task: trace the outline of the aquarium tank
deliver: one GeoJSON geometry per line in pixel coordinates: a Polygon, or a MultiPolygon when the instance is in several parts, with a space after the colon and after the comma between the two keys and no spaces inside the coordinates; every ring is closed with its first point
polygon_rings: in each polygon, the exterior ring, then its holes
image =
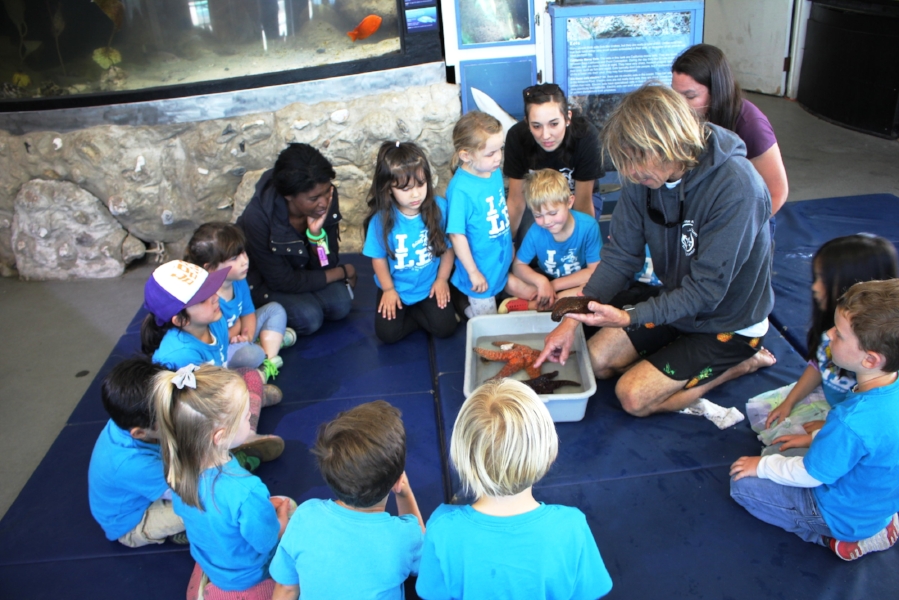
{"type": "Polygon", "coordinates": [[[239,90],[367,72],[442,60],[435,8],[430,9],[433,17],[418,17],[407,25],[407,14],[437,2],[409,0],[1,0],[0,27],[0,111],[17,111],[151,100],[239,90]]]}

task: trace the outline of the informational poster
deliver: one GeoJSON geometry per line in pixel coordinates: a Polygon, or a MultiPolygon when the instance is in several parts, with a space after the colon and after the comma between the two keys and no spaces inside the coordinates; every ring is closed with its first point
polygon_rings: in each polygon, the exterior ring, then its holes
{"type": "Polygon", "coordinates": [[[553,48],[553,80],[565,90],[569,101],[600,129],[623,95],[654,79],[669,85],[671,81],[671,65],[676,57],[687,48],[702,41],[703,15],[703,0],[675,0],[666,2],[636,2],[570,6],[551,5],[553,48]]]}
{"type": "Polygon", "coordinates": [[[648,80],[654,78],[669,83],[671,64],[678,54],[691,45],[691,12],[667,12],[663,13],[568,18],[567,25],[569,95],[580,95],[625,93],[638,87],[648,80]]]}

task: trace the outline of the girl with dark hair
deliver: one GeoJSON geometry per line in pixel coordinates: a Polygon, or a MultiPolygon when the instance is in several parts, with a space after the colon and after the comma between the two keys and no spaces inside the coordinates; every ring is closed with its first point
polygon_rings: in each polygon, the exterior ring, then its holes
{"type": "Polygon", "coordinates": [[[254,303],[259,306],[278,301],[287,312],[287,323],[299,335],[308,335],[318,330],[325,320],[341,320],[349,314],[357,273],[352,265],[339,263],[339,223],[342,218],[339,209],[337,188],[331,183],[336,176],[333,167],[319,151],[307,144],[293,143],[281,152],[273,168],[261,176],[252,199],[237,222],[246,235],[246,249],[250,262],[247,278],[254,303]]]}
{"type": "MultiPolygon", "coordinates": [[[[574,209],[591,216],[595,215],[593,196],[595,180],[604,176],[598,130],[584,117],[573,113],[563,92],[557,84],[547,83],[529,87],[523,90],[525,119],[509,129],[506,136],[503,173],[509,180],[508,202],[513,238],[521,240],[534,220],[530,210],[526,206],[523,193],[523,180],[528,173],[545,168],[557,170],[566,176],[571,192],[575,197],[574,209]]],[[[601,213],[601,200],[598,209],[601,213]]]]}
{"type": "MultiPolygon", "coordinates": [[[[860,282],[891,279],[899,276],[899,261],[896,250],[891,242],[878,236],[864,233],[836,238],[825,243],[817,252],[812,261],[813,274],[812,295],[812,320],[807,339],[807,357],[809,364],[797,383],[783,402],[769,413],[766,423],[766,428],[788,417],[794,406],[819,386],[823,389],[826,400],[832,407],[844,400],[856,383],[855,374],[840,368],[832,363],[830,348],[831,341],[826,332],[834,326],[834,312],[840,297],[854,284],[860,282]]],[[[821,428],[823,421],[806,423],[808,431],[821,428]]],[[[809,443],[789,442],[787,447],[806,447],[809,443]]]]}
{"type": "Polygon", "coordinates": [[[789,189],[786,174],[778,144],[770,123],[763,113],[753,104],[743,97],[740,87],[734,79],[729,63],[720,48],[707,44],[699,44],[686,49],[672,64],[672,88],[684,96],[697,115],[709,122],[734,132],[746,143],[747,157],[766,183],[772,198],[772,216],[776,213],[786,201],[789,189]]]}
{"type": "Polygon", "coordinates": [[[219,305],[228,326],[228,364],[230,368],[249,367],[261,367],[270,378],[276,376],[284,361],[279,355],[280,348],[293,345],[296,340],[296,333],[286,326],[286,311],[277,301],[268,303],[257,310],[252,300],[249,287],[246,281],[249,265],[244,234],[237,226],[223,222],[210,222],[202,225],[193,233],[185,253],[185,260],[212,272],[228,267],[229,271],[217,294],[219,298],[219,305]]]}
{"type": "Polygon", "coordinates": [[[378,292],[375,332],[379,339],[386,343],[396,342],[420,328],[437,337],[447,337],[455,331],[457,323],[450,299],[449,278],[453,268],[454,256],[445,232],[446,218],[446,200],[434,196],[430,165],[422,149],[413,143],[397,142],[384,142],[379,150],[371,187],[368,196],[369,213],[363,223],[366,234],[363,254],[372,258],[378,292]]]}

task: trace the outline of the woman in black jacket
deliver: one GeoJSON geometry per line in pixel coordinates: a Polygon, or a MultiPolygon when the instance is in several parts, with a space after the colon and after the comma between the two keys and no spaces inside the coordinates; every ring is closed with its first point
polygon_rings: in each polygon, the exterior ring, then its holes
{"type": "Polygon", "coordinates": [[[255,305],[276,301],[287,310],[288,323],[300,336],[316,332],[325,320],[340,320],[349,313],[356,279],[355,268],[349,264],[339,264],[339,226],[340,217],[337,189],[331,184],[336,175],[332,165],[319,151],[307,144],[293,143],[281,152],[273,168],[261,176],[252,199],[237,223],[245,232],[250,266],[247,278],[255,305]]]}

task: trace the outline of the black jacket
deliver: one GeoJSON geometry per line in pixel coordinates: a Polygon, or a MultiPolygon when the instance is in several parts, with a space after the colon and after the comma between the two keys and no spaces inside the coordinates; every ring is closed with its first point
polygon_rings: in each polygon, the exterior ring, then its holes
{"type": "Polygon", "coordinates": [[[327,234],[329,242],[328,266],[322,267],[315,249],[307,240],[304,231],[301,235],[290,225],[286,199],[276,191],[272,182],[272,170],[268,170],[259,178],[254,196],[236,223],[244,231],[247,241],[246,249],[250,263],[247,279],[254,303],[259,307],[269,301],[267,294],[273,292],[298,294],[323,289],[327,284],[324,269],[331,269],[339,263],[339,223],[342,219],[336,190],[323,227],[327,234]]]}

